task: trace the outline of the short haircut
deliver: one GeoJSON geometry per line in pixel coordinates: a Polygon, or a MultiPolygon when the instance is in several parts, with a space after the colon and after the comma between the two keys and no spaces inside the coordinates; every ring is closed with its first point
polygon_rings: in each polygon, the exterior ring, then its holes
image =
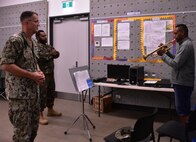
{"type": "Polygon", "coordinates": [[[41,32],[45,32],[42,30],[38,30],[36,33],[36,39],[38,39],[40,35],[41,32]]]}
{"type": "Polygon", "coordinates": [[[186,25],[184,24],[179,24],[175,26],[179,28],[179,30],[180,30],[184,32],[186,36],[187,35],[188,37],[188,29],[186,25]]]}
{"type": "Polygon", "coordinates": [[[20,21],[22,22],[26,19],[30,18],[34,15],[33,14],[39,15],[35,12],[33,11],[26,11],[22,12],[22,13],[20,17],[20,21]]]}

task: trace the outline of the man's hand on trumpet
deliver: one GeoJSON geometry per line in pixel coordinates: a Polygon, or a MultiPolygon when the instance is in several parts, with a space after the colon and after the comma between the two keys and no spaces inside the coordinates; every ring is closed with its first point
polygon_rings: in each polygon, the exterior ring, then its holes
{"type": "Polygon", "coordinates": [[[158,55],[161,56],[167,52],[168,50],[167,51],[168,47],[165,45],[164,47],[164,43],[163,45],[162,43],[158,46],[161,47],[157,52],[158,55]]]}

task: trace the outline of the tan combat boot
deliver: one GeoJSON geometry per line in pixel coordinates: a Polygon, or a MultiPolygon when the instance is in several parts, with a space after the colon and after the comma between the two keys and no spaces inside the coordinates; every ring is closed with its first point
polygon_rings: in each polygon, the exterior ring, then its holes
{"type": "Polygon", "coordinates": [[[48,123],[48,121],[44,116],[43,112],[40,112],[40,115],[39,124],[43,125],[47,125],[48,123]]]}
{"type": "Polygon", "coordinates": [[[48,112],[47,116],[62,116],[62,113],[58,112],[53,109],[53,106],[52,108],[48,108],[48,112]]]}

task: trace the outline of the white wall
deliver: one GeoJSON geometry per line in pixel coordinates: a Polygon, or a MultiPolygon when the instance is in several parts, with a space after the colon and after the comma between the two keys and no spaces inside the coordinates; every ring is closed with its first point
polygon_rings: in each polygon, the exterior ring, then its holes
{"type": "MultiPolygon", "coordinates": [[[[90,13],[90,0],[73,0],[73,8],[63,9],[62,6],[62,2],[67,0],[45,0],[49,2],[49,9],[48,13],[49,17],[58,16],[66,15],[70,15],[84,13],[90,13]]],[[[13,5],[26,3],[38,1],[42,1],[40,0],[0,0],[0,7],[8,6],[13,5]]]]}
{"type": "Polygon", "coordinates": [[[0,0],[0,7],[8,6],[13,5],[26,3],[38,1],[42,1],[40,0],[0,0]]]}
{"type": "Polygon", "coordinates": [[[90,13],[90,0],[73,0],[73,8],[69,8],[63,9],[62,6],[62,2],[67,0],[48,0],[49,2],[49,17],[59,16],[64,15],[70,15],[75,14],[86,13],[90,13]]]}

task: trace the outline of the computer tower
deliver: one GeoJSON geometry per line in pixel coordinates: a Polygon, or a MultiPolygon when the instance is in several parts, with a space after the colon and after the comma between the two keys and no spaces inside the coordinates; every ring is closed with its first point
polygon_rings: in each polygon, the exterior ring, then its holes
{"type": "Polygon", "coordinates": [[[131,67],[130,69],[129,76],[130,74],[129,83],[132,84],[142,85],[144,81],[144,66],[133,66],[135,67],[131,67]]]}

